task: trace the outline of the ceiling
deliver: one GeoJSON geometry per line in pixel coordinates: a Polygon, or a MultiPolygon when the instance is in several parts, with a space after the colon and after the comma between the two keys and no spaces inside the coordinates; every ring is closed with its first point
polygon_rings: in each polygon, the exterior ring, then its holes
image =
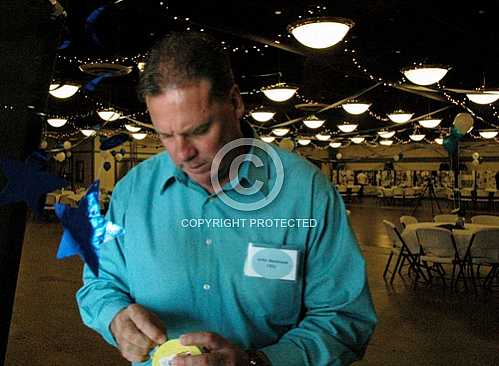
{"type": "MultiPolygon", "coordinates": [[[[415,117],[446,107],[450,107],[435,116],[443,119],[442,128],[450,127],[456,113],[466,111],[475,114],[475,129],[496,127],[498,120],[494,105],[481,106],[467,101],[463,94],[444,92],[444,88],[475,89],[485,82],[486,88],[499,88],[499,28],[497,24],[497,1],[475,1],[471,2],[374,0],[333,2],[283,1],[206,1],[202,2],[180,1],[135,1],[59,0],[68,16],[59,18],[65,29],[60,43],[68,46],[59,50],[54,72],[54,80],[76,82],[85,86],[94,79],[95,90],[82,89],[69,100],[49,99],[49,115],[70,117],[71,122],[61,129],[48,128],[51,132],[65,138],[78,135],[78,129],[101,123],[94,111],[100,107],[112,107],[137,120],[149,123],[144,104],[138,101],[135,90],[139,75],[137,62],[142,61],[149,47],[163,35],[173,30],[202,30],[211,33],[227,45],[248,112],[261,105],[269,106],[278,112],[272,121],[262,126],[247,117],[265,135],[272,125],[307,116],[308,112],[294,108],[297,104],[313,102],[329,105],[344,99],[380,82],[379,86],[362,95],[360,99],[371,102],[370,112],[359,116],[348,115],[340,106],[318,114],[328,120],[324,128],[341,137],[335,125],[346,120],[359,123],[360,134],[375,135],[374,131],[385,127],[405,131],[397,134],[400,141],[406,141],[417,122],[397,126],[386,120],[386,113],[401,108],[415,113],[415,117]],[[286,30],[287,25],[301,17],[320,15],[345,17],[354,21],[355,25],[342,42],[326,50],[312,50],[300,45],[286,30]],[[441,83],[425,93],[404,79],[400,69],[418,62],[449,65],[451,69],[441,83]],[[281,81],[299,86],[298,96],[285,103],[272,103],[258,91],[261,87],[279,82],[278,73],[281,81]],[[96,83],[97,76],[82,72],[79,65],[96,62],[113,63],[131,67],[131,72],[125,76],[107,77],[96,83]],[[456,106],[452,101],[465,102],[464,106],[456,106]]],[[[312,135],[317,133],[298,122],[291,125],[293,135],[312,135]]],[[[121,128],[125,120],[108,123],[106,127],[115,131],[121,128]]],[[[429,136],[438,136],[441,131],[427,132],[429,136]]]]}

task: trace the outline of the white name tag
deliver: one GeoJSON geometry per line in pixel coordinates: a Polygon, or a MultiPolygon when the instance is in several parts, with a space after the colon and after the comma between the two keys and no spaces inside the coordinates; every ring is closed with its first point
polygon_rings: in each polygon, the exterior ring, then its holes
{"type": "Polygon", "coordinates": [[[279,279],[283,280],[296,281],[298,258],[298,250],[270,248],[259,246],[249,242],[247,255],[244,270],[244,274],[251,277],[261,277],[269,279],[279,279]]]}

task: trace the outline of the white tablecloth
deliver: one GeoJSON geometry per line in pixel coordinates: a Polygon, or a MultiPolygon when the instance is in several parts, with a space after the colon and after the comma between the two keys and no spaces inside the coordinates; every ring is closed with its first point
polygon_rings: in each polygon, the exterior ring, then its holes
{"type": "MultiPolygon", "coordinates": [[[[465,254],[472,236],[472,235],[478,231],[489,228],[499,228],[499,226],[494,226],[478,224],[465,224],[465,229],[454,229],[453,232],[457,248],[461,257],[465,254]]],[[[419,245],[417,240],[416,229],[435,227],[446,223],[424,222],[407,225],[401,236],[410,250],[414,253],[419,253],[419,245]]],[[[447,223],[448,224],[454,224],[452,223],[447,223]]],[[[499,244],[499,237],[498,242],[499,244]]]]}

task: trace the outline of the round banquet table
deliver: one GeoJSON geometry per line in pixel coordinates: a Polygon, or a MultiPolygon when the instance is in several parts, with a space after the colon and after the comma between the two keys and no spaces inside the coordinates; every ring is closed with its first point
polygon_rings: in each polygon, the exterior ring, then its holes
{"type": "MultiPolygon", "coordinates": [[[[461,257],[463,257],[468,247],[470,241],[474,233],[484,229],[496,228],[499,229],[499,226],[495,226],[479,224],[473,224],[466,224],[464,229],[452,229],[456,243],[456,246],[461,257]]],[[[422,222],[408,225],[401,234],[403,239],[410,250],[414,253],[419,253],[419,246],[416,234],[417,229],[436,227],[444,224],[451,225],[455,223],[449,223],[422,222]]],[[[499,247],[499,236],[497,241],[499,247]]]]}

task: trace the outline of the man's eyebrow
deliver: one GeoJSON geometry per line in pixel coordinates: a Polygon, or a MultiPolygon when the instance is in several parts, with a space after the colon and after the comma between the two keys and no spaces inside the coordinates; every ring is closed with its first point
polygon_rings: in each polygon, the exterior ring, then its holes
{"type": "MultiPolygon", "coordinates": [[[[201,130],[208,127],[212,124],[212,120],[210,118],[210,120],[192,128],[178,134],[183,136],[191,134],[197,131],[197,130],[201,130]]],[[[157,131],[157,134],[163,136],[172,136],[172,134],[168,132],[161,131],[157,131]]]]}

